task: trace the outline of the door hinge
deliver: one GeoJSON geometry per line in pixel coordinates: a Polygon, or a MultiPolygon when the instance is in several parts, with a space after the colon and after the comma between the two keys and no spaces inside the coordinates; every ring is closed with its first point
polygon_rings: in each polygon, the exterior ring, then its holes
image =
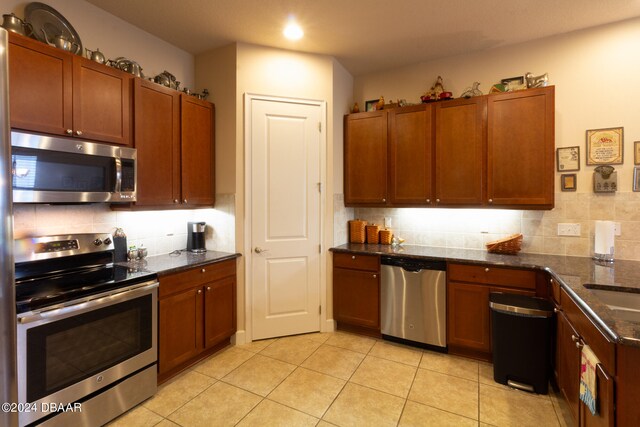
{"type": "Polygon", "coordinates": [[[318,128],[319,132],[322,132],[322,122],[318,122],[318,128]]]}
{"type": "Polygon", "coordinates": [[[321,243],[318,247],[319,251],[320,254],[322,252],[322,248],[321,243]]]}
{"type": "Polygon", "coordinates": [[[321,194],[322,190],[322,183],[320,182],[317,183],[318,189],[318,190],[321,194]]]}
{"type": "Polygon", "coordinates": [[[322,308],[320,304],[319,307],[319,314],[322,314],[322,309],[320,308],[322,308]]]}

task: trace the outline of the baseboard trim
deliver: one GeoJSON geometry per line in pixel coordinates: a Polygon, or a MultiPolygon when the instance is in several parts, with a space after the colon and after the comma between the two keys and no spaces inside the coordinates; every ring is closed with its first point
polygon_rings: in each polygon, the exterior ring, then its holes
{"type": "Polygon", "coordinates": [[[336,328],[336,324],[335,320],[331,319],[326,319],[326,320],[321,331],[322,332],[335,332],[336,328]]]}
{"type": "Polygon", "coordinates": [[[240,330],[235,333],[235,335],[231,337],[231,343],[234,345],[241,345],[246,343],[246,331],[244,330],[240,330]]]}

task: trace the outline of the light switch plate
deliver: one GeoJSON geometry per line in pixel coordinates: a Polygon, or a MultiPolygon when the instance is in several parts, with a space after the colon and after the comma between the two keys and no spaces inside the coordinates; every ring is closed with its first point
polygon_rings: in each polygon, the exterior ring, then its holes
{"type": "Polygon", "coordinates": [[[575,236],[579,237],[581,234],[581,225],[578,223],[558,223],[557,234],[559,236],[575,236]]]}
{"type": "Polygon", "coordinates": [[[384,217],[384,227],[387,228],[391,228],[392,226],[392,221],[391,217],[384,217]]]}

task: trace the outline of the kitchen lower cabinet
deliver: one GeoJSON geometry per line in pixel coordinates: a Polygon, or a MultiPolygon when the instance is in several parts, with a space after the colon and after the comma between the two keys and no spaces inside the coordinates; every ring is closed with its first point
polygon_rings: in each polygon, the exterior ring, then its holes
{"type": "Polygon", "coordinates": [[[159,299],[159,354],[158,381],[163,382],[194,363],[229,344],[229,339],[236,331],[236,260],[232,259],[195,268],[177,273],[160,276],[159,299]]]}
{"type": "Polygon", "coordinates": [[[554,373],[557,385],[560,391],[568,405],[571,414],[576,424],[579,418],[579,390],[581,354],[580,349],[576,347],[576,343],[579,336],[564,314],[559,310],[556,314],[556,343],[555,366],[554,373]]]}
{"type": "Polygon", "coordinates": [[[377,337],[381,337],[380,328],[380,277],[379,256],[357,255],[342,253],[334,253],[333,284],[333,310],[338,329],[351,331],[377,337]]]}
{"type": "Polygon", "coordinates": [[[494,292],[500,292],[522,294],[532,296],[536,296],[536,285],[537,277],[535,271],[527,270],[449,263],[447,275],[447,344],[450,353],[490,361],[492,357],[491,334],[491,320],[489,304],[489,293],[494,292]]]}
{"type": "Polygon", "coordinates": [[[11,128],[74,137],[102,142],[124,145],[132,145],[132,75],[96,62],[14,33],[9,33],[9,56],[10,106],[11,128]]]}

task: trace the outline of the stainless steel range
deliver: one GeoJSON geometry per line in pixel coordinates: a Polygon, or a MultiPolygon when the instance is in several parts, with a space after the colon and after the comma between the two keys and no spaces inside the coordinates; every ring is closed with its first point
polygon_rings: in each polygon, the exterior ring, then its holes
{"type": "Polygon", "coordinates": [[[113,264],[114,246],[110,234],[77,234],[15,240],[18,376],[19,425],[23,426],[37,421],[47,426],[102,425],[155,393],[157,368],[157,280],[154,273],[130,272],[126,267],[113,264]]]}

